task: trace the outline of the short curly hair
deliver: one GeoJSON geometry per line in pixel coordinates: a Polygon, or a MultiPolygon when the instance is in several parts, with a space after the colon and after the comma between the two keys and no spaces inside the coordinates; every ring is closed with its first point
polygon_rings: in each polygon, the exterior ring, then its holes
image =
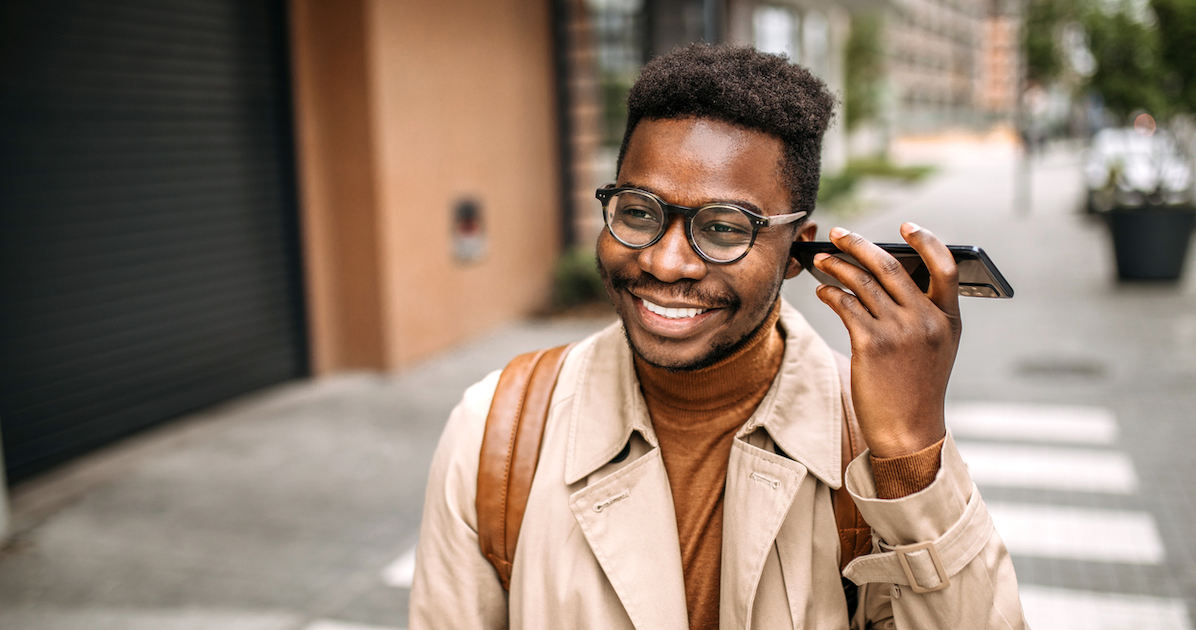
{"type": "Polygon", "coordinates": [[[692,44],[654,59],[646,65],[631,89],[628,98],[628,119],[617,162],[617,170],[621,168],[633,131],[643,119],[709,118],[765,133],[781,139],[784,148],[780,169],[789,192],[792,210],[813,212],[819,187],[821,140],[832,118],[836,100],[823,82],[801,66],[792,64],[783,56],[762,53],[750,47],[724,45],[692,44]]]}

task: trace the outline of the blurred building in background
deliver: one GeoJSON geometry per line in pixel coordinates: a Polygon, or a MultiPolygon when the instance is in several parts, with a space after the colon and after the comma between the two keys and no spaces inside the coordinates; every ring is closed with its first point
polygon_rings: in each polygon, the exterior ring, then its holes
{"type": "Polygon", "coordinates": [[[458,0],[434,3],[357,0],[293,0],[289,3],[303,254],[311,367],[316,374],[352,369],[395,370],[541,307],[550,289],[551,271],[560,243],[561,199],[553,11],[550,0],[458,0]]]}
{"type": "Polygon", "coordinates": [[[1009,121],[1016,112],[1018,99],[1021,89],[1022,61],[1020,53],[1021,47],[1021,16],[1020,3],[1016,0],[990,0],[987,4],[987,11],[983,26],[980,66],[977,70],[979,89],[976,105],[995,119],[1009,121]]]}
{"type": "MultiPolygon", "coordinates": [[[[976,111],[1006,112],[1017,24],[996,22],[988,0],[448,0],[436,3],[369,0],[167,0],[151,4],[126,0],[11,0],[0,6],[0,412],[6,469],[16,481],[129,433],[256,389],[293,378],[352,370],[397,370],[548,305],[555,261],[564,248],[591,246],[603,225],[593,190],[611,179],[626,116],[625,95],[644,63],[656,55],[695,41],[733,42],[783,54],[811,68],[837,93],[847,89],[846,49],[855,15],[886,14],[888,105],[882,123],[925,130],[976,120],[976,111]]],[[[850,157],[842,118],[825,139],[824,171],[838,171],[850,157]]]]}
{"type": "Polygon", "coordinates": [[[0,350],[0,419],[9,478],[18,480],[131,432],[265,386],[305,375],[351,370],[395,370],[534,310],[546,301],[561,236],[560,173],[553,7],[550,0],[464,0],[433,3],[360,0],[196,0],[147,3],[130,0],[16,0],[0,5],[0,350]]]}
{"type": "Polygon", "coordinates": [[[1010,113],[1017,100],[1009,90],[1016,90],[1017,62],[1015,52],[1018,40],[1016,25],[1001,9],[999,0],[893,0],[887,22],[889,72],[894,96],[892,119],[900,132],[935,132],[947,125],[971,127],[986,123],[985,112],[1010,113]]]}
{"type": "Polygon", "coordinates": [[[149,4],[126,1],[18,0],[0,4],[0,418],[9,479],[19,479],[132,431],[245,392],[308,373],[309,365],[299,232],[286,19],[281,3],[214,0],[149,4]]]}

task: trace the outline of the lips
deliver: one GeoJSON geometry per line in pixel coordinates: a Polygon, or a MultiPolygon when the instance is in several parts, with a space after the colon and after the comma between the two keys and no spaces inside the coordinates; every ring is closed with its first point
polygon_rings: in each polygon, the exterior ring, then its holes
{"type": "Polygon", "coordinates": [[[660,337],[680,340],[691,338],[710,329],[716,320],[722,320],[720,316],[726,310],[721,308],[704,308],[688,306],[666,307],[638,297],[633,296],[635,307],[635,321],[643,330],[660,337]]]}

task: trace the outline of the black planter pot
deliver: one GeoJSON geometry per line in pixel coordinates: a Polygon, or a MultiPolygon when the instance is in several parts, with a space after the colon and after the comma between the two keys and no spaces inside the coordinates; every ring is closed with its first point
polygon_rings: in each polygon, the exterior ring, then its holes
{"type": "Polygon", "coordinates": [[[1182,273],[1192,231],[1196,221],[1196,209],[1191,207],[1175,208],[1155,207],[1131,208],[1118,208],[1109,212],[1109,223],[1112,233],[1119,280],[1178,280],[1182,273]]]}

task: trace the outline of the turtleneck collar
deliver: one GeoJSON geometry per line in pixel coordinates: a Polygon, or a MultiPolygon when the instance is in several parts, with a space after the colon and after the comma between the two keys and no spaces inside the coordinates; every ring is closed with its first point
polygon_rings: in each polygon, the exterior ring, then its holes
{"type": "Polygon", "coordinates": [[[784,352],[784,337],[778,326],[780,303],[779,298],[761,326],[743,347],[713,365],[695,371],[675,372],[648,363],[634,353],[635,367],[642,391],[651,408],[659,404],[676,410],[695,411],[710,411],[734,405],[769,388],[780,367],[784,352]]]}

